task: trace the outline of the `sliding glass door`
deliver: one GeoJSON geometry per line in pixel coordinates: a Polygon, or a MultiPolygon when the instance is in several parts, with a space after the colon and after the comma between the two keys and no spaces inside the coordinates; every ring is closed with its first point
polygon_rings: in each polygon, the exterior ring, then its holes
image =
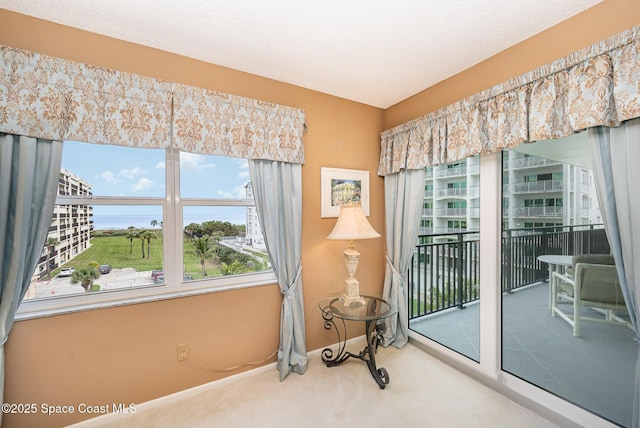
{"type": "MultiPolygon", "coordinates": [[[[522,145],[503,153],[502,278],[502,370],[615,423],[624,426],[631,426],[635,364],[638,351],[633,332],[623,324],[628,317],[626,310],[609,311],[595,305],[583,305],[574,313],[575,290],[593,274],[573,266],[573,255],[588,255],[593,260],[605,260],[610,251],[596,195],[586,135],[576,135],[560,141],[551,141],[522,145]],[[575,320],[574,316],[583,320],[577,336],[571,323],[575,320]]],[[[607,278],[599,277],[602,292],[607,293],[616,287],[605,284],[607,278]]]]}

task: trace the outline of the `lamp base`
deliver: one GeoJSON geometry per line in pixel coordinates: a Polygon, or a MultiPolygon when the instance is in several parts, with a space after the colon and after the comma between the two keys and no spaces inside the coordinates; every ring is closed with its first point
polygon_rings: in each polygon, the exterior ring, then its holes
{"type": "Polygon", "coordinates": [[[345,292],[341,297],[344,306],[350,306],[354,305],[362,306],[366,304],[366,301],[360,296],[348,296],[345,292]]]}
{"type": "Polygon", "coordinates": [[[342,301],[345,306],[350,306],[355,303],[359,305],[365,305],[366,303],[364,299],[360,296],[359,289],[359,282],[352,276],[351,276],[345,280],[346,286],[346,290],[341,297],[342,301]]]}

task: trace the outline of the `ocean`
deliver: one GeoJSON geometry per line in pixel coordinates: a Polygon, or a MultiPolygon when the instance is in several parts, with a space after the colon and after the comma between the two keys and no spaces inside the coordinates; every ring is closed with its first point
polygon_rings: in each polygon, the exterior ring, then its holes
{"type": "MultiPolygon", "coordinates": [[[[159,228],[162,217],[150,215],[99,215],[93,214],[94,230],[125,230],[132,226],[136,228],[152,228],[151,223],[155,219],[159,224],[154,228],[159,228]]],[[[215,220],[220,221],[227,221],[233,224],[242,225],[246,224],[246,216],[227,216],[199,214],[197,215],[185,215],[183,223],[183,227],[189,224],[194,223],[201,224],[202,222],[215,220]]]]}

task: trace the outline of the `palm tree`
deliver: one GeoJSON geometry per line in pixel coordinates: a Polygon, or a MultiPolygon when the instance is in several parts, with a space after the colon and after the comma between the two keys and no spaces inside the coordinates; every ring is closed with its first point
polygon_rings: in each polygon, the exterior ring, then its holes
{"type": "Polygon", "coordinates": [[[204,235],[204,236],[193,239],[194,251],[195,255],[199,257],[203,276],[206,277],[207,275],[205,267],[205,259],[212,257],[215,253],[215,242],[209,235],[204,235]]]}
{"type": "Polygon", "coordinates": [[[156,239],[157,237],[156,233],[152,231],[144,231],[143,234],[144,240],[146,240],[147,244],[147,254],[149,259],[151,258],[150,247],[150,243],[152,239],[156,239]]]}
{"type": "Polygon", "coordinates": [[[220,270],[223,275],[233,275],[243,273],[247,271],[246,267],[243,264],[236,260],[230,264],[224,263],[226,262],[221,263],[220,270]]]}
{"type": "Polygon", "coordinates": [[[145,256],[145,247],[144,245],[146,241],[146,236],[144,235],[148,232],[146,230],[142,230],[137,233],[136,237],[141,240],[141,245],[142,257],[144,260],[145,256]]]}
{"type": "Polygon", "coordinates": [[[201,231],[201,227],[199,224],[195,223],[190,223],[190,224],[184,227],[184,232],[189,238],[193,239],[196,234],[200,229],[201,231]]]}
{"type": "Polygon", "coordinates": [[[153,220],[152,219],[150,223],[152,227],[153,228],[154,228],[158,225],[158,221],[154,219],[153,220]]]}
{"type": "Polygon", "coordinates": [[[79,284],[85,289],[85,293],[91,291],[92,286],[94,280],[99,279],[100,275],[99,271],[93,267],[88,266],[82,268],[76,269],[73,273],[71,277],[71,284],[79,284]]]}
{"type": "Polygon", "coordinates": [[[46,241],[45,245],[47,249],[47,278],[51,278],[50,258],[51,260],[51,249],[56,247],[60,242],[54,237],[49,237],[46,241]]]}
{"type": "Polygon", "coordinates": [[[126,237],[129,241],[130,239],[130,254],[132,255],[133,240],[137,238],[137,234],[135,231],[135,227],[133,226],[129,226],[131,227],[128,227],[129,232],[126,235],[126,237]]]}

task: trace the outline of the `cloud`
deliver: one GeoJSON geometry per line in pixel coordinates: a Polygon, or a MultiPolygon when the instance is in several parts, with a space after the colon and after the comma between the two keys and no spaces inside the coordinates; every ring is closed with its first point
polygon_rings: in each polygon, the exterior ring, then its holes
{"type": "Polygon", "coordinates": [[[121,169],[120,171],[120,175],[124,176],[125,178],[132,179],[141,174],[144,173],[144,169],[143,171],[140,167],[134,167],[136,168],[128,169],[121,169]]]}
{"type": "Polygon", "coordinates": [[[139,191],[147,189],[153,187],[154,183],[153,181],[147,178],[140,178],[136,183],[131,186],[132,191],[139,191]]]}
{"type": "Polygon", "coordinates": [[[165,169],[165,161],[161,161],[156,164],[155,169],[165,169]]]}
{"type": "Polygon", "coordinates": [[[193,170],[201,170],[210,168],[214,168],[217,166],[213,163],[206,163],[207,157],[208,156],[191,153],[181,152],[180,155],[180,167],[184,169],[193,170]]]}
{"type": "Polygon", "coordinates": [[[234,187],[231,191],[221,190],[217,190],[217,194],[220,198],[229,199],[246,199],[246,190],[244,185],[234,187]]]}
{"type": "Polygon", "coordinates": [[[245,179],[249,180],[250,178],[250,173],[248,169],[243,171],[242,171],[238,174],[238,178],[245,179]]]}
{"type": "Polygon", "coordinates": [[[104,171],[99,177],[103,179],[106,182],[112,184],[117,184],[121,181],[120,180],[116,178],[115,174],[114,174],[110,171],[104,171]]]}

